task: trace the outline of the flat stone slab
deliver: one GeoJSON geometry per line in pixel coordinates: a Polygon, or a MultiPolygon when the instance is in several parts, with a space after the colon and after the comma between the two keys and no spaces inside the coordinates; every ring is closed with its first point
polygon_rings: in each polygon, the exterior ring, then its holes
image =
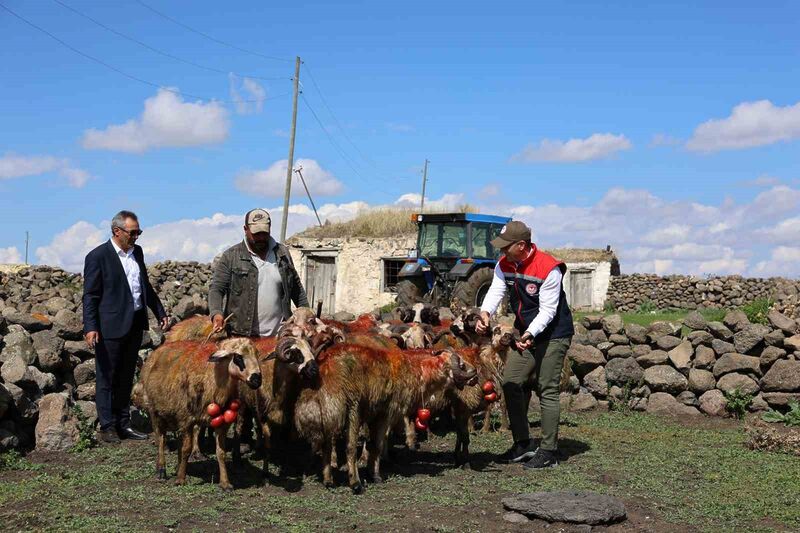
{"type": "Polygon", "coordinates": [[[530,518],[540,519],[550,522],[562,522],[595,525],[609,524],[621,521],[626,518],[626,510],[624,504],[619,500],[611,496],[590,492],[564,491],[560,492],[543,492],[522,494],[505,498],[501,500],[506,510],[522,514],[530,518]]]}

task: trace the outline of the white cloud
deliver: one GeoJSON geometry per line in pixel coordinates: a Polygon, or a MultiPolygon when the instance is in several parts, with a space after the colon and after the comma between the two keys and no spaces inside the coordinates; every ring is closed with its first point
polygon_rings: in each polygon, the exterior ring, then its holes
{"type": "Polygon", "coordinates": [[[658,228],[646,234],[642,239],[642,242],[654,244],[675,244],[685,241],[689,236],[691,229],[689,225],[672,224],[662,228],[658,228]]]}
{"type": "MultiPolygon", "coordinates": [[[[459,194],[445,194],[438,200],[433,200],[428,197],[425,198],[424,211],[445,211],[454,210],[465,203],[465,194],[457,193],[459,194]]],[[[394,202],[394,206],[405,208],[419,208],[422,194],[414,193],[407,193],[402,195],[394,202]]]]}
{"type": "Polygon", "coordinates": [[[260,113],[263,109],[263,103],[266,96],[266,90],[259,83],[252,79],[247,77],[241,78],[232,73],[229,76],[231,100],[234,102],[237,113],[241,115],[260,113]]]}
{"type": "Polygon", "coordinates": [[[499,185],[493,183],[487,185],[478,191],[477,197],[481,199],[485,199],[497,197],[500,193],[501,189],[499,185]]]}
{"type": "MultiPolygon", "coordinates": [[[[251,171],[245,171],[238,176],[235,181],[237,189],[247,194],[266,197],[282,197],[284,193],[288,163],[287,158],[275,162],[265,170],[251,171]]],[[[314,159],[297,159],[294,163],[294,169],[302,168],[302,174],[312,196],[330,196],[340,194],[343,189],[343,184],[332,174],[322,168],[314,159]]],[[[293,172],[292,189],[292,194],[301,197],[305,197],[305,191],[298,175],[293,172]]]]}
{"type": "Polygon", "coordinates": [[[751,102],[743,102],[734,107],[730,116],[723,119],[712,119],[698,126],[685,146],[690,150],[705,152],[734,149],[741,149],[766,145],[800,138],[800,103],[783,107],[777,107],[768,100],[762,100],[751,102]]]}
{"type": "Polygon", "coordinates": [[[72,165],[68,159],[49,156],[20,156],[12,153],[8,153],[0,158],[0,179],[11,179],[55,172],[65,178],[69,186],[76,188],[82,188],[93,177],[88,172],[72,165]]]}
{"type": "Polygon", "coordinates": [[[61,267],[69,271],[78,272],[83,270],[83,261],[86,254],[99,244],[110,237],[110,221],[101,223],[98,227],[84,221],[79,221],[64,231],[56,234],[50,244],[36,249],[36,253],[39,263],[61,267]]]}
{"type": "Polygon", "coordinates": [[[17,264],[22,262],[22,258],[19,250],[15,247],[9,247],[5,248],[0,248],[0,264],[17,264]]]}
{"type": "Polygon", "coordinates": [[[145,100],[143,113],[139,117],[118,125],[110,125],[105,130],[90,129],[85,131],[82,141],[83,148],[139,153],[152,149],[170,147],[183,147],[218,144],[227,139],[230,125],[227,111],[219,102],[184,102],[181,96],[169,90],[160,89],[156,95],[145,100]]]}
{"type": "Polygon", "coordinates": [[[739,182],[740,185],[750,187],[770,187],[779,185],[782,183],[780,179],[776,177],[765,175],[763,175],[753,180],[747,180],[739,182]]]}
{"type": "Polygon", "coordinates": [[[797,277],[798,264],[800,264],[800,247],[779,246],[771,251],[770,259],[757,263],[754,269],[754,273],[763,276],[792,277],[792,273],[797,277]]]}
{"type": "Polygon", "coordinates": [[[571,139],[567,141],[544,139],[538,145],[530,144],[520,152],[512,156],[512,161],[531,162],[537,162],[542,161],[547,162],[574,163],[607,158],[616,152],[630,149],[633,144],[623,135],[616,135],[609,133],[596,133],[585,139],[571,139]]]}
{"type": "Polygon", "coordinates": [[[790,218],[781,221],[773,227],[761,229],[757,233],[767,237],[771,242],[786,243],[800,243],[800,216],[796,217],[790,218]]]}

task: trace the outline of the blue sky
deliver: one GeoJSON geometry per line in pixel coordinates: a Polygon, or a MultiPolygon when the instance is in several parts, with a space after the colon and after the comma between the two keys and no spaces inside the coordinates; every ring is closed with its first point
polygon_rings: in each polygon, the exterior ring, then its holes
{"type": "MultiPolygon", "coordinates": [[[[589,2],[403,3],[349,2],[237,3],[69,0],[28,2],[0,0],[1,4],[75,48],[133,76],[179,91],[180,95],[137,82],[81,56],[1,8],[0,161],[0,262],[20,260],[26,229],[32,233],[30,259],[78,270],[87,249],[107,237],[106,223],[119,208],[135,209],[147,231],[140,242],[152,258],[208,259],[239,237],[240,215],[255,206],[269,207],[279,221],[281,161],[287,157],[294,56],[304,59],[296,152],[317,201],[329,219],[347,218],[368,206],[418,202],[422,162],[430,159],[428,202],[445,207],[468,201],[494,214],[510,213],[532,225],[538,241],[547,246],[612,246],[620,252],[623,271],[800,275],[800,96],[799,35],[800,4],[772,1],[767,10],[746,2],[589,2]],[[61,4],[161,51],[222,72],[211,72],[167,58],[110,32],[61,4]],[[146,5],[219,40],[281,60],[272,60],[219,44],[164,19],[146,5]],[[339,148],[334,147],[304,102],[308,101],[339,148]],[[237,98],[265,101],[236,105],[237,98]]],[[[313,222],[304,195],[293,194],[289,233],[313,222]]]]}

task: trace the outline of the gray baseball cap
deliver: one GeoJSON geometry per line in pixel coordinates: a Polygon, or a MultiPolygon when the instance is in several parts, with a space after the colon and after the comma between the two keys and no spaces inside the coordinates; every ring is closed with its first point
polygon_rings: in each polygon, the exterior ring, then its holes
{"type": "Polygon", "coordinates": [[[491,241],[491,245],[496,249],[500,249],[520,241],[531,241],[531,231],[529,227],[520,221],[509,221],[502,229],[498,237],[497,237],[491,241]]]}

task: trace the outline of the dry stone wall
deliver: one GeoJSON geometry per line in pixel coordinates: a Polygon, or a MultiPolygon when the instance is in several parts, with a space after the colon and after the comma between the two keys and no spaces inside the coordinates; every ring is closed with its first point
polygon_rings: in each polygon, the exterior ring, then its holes
{"type": "Polygon", "coordinates": [[[774,310],[768,314],[769,325],[751,324],[742,311],[729,311],[722,322],[708,322],[699,312],[692,312],[683,320],[683,325],[656,321],[648,327],[624,323],[619,315],[588,315],[576,327],[576,333],[568,353],[574,373],[571,382],[572,396],[564,394],[570,408],[580,410],[613,403],[635,410],[683,416],[705,414],[715,416],[727,416],[725,393],[737,390],[754,398],[749,410],[756,411],[772,408],[784,410],[791,398],[800,399],[800,323],[774,310]]]}
{"type": "Polygon", "coordinates": [[[745,278],[738,276],[707,278],[701,278],[686,276],[660,276],[644,274],[632,274],[612,277],[606,300],[607,304],[620,312],[631,312],[640,309],[642,305],[651,305],[657,309],[672,308],[686,309],[719,308],[736,308],[759,299],[770,298],[776,301],[776,309],[794,318],[800,318],[800,280],[790,280],[782,278],[745,278]]]}

